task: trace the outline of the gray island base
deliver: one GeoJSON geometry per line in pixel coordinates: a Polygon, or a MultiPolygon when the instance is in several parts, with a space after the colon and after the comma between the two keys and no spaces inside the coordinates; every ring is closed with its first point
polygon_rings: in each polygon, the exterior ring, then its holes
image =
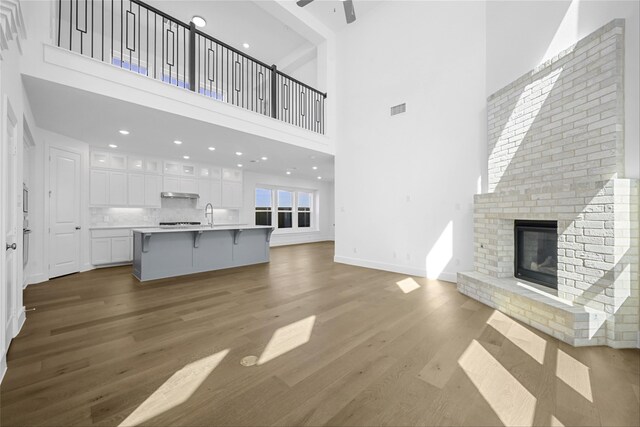
{"type": "Polygon", "coordinates": [[[269,262],[269,241],[274,228],[269,226],[216,226],[198,228],[176,229],[146,228],[133,230],[133,274],[139,281],[145,281],[229,268],[269,262]]]}

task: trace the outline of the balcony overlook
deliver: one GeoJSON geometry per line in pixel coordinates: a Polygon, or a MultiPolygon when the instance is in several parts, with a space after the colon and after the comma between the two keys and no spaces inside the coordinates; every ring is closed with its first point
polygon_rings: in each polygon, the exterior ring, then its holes
{"type": "Polygon", "coordinates": [[[57,46],[138,74],[196,93],[200,95],[269,117],[321,135],[325,135],[325,104],[326,94],[279,70],[276,65],[264,62],[245,53],[197,28],[194,22],[186,23],[155,7],[137,0],[101,1],[97,0],[75,1],[57,0],[57,23],[55,42],[57,46]]]}

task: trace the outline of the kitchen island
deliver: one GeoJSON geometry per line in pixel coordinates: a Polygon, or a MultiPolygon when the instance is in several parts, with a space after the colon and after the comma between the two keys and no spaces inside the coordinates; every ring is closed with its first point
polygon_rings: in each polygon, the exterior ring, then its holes
{"type": "Polygon", "coordinates": [[[212,227],[208,226],[185,228],[142,228],[133,230],[133,274],[139,281],[145,281],[254,264],[269,262],[269,241],[274,228],[270,226],[221,225],[212,227]]]}

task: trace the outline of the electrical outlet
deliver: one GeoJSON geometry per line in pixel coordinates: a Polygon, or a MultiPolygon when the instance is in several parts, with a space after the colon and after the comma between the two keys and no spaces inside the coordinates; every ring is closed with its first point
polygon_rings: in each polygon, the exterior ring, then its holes
{"type": "Polygon", "coordinates": [[[455,265],[458,266],[460,265],[460,259],[456,258],[455,261],[455,265]]]}
{"type": "Polygon", "coordinates": [[[393,258],[396,259],[397,259],[397,252],[395,251],[393,251],[393,258]]]}
{"type": "Polygon", "coordinates": [[[411,256],[408,252],[406,255],[406,260],[409,261],[411,260],[411,256]]]}
{"type": "Polygon", "coordinates": [[[354,254],[357,253],[357,248],[355,247],[354,246],[353,251],[354,254]]]}
{"type": "Polygon", "coordinates": [[[456,203],[455,206],[455,210],[459,211],[461,210],[461,206],[460,203],[456,203]]]}
{"type": "Polygon", "coordinates": [[[406,197],[406,202],[411,202],[411,197],[412,196],[408,195],[406,197]]]}

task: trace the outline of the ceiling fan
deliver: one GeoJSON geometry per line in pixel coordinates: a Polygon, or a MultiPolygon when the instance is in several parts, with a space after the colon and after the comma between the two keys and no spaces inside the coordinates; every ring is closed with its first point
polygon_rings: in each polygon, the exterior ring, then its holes
{"type": "MultiPolygon", "coordinates": [[[[353,4],[353,0],[342,0],[343,5],[347,24],[354,22],[356,20],[355,11],[353,4]]],[[[315,0],[298,0],[297,3],[298,7],[303,7],[315,0]]]]}

